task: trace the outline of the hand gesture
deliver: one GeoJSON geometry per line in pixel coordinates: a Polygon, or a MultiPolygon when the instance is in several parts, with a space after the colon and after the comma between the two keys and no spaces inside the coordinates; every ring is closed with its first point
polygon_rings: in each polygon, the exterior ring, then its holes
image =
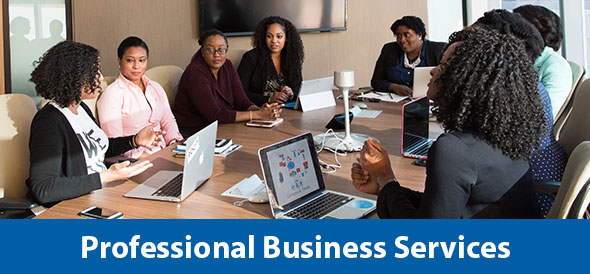
{"type": "Polygon", "coordinates": [[[390,84],[389,89],[389,90],[394,92],[396,94],[402,96],[412,96],[413,94],[413,90],[409,87],[404,85],[396,84],[390,84]]]}
{"type": "Polygon", "coordinates": [[[103,184],[114,181],[126,179],[134,176],[139,174],[152,167],[154,165],[148,161],[144,161],[131,165],[129,161],[124,161],[124,162],[111,165],[107,170],[99,173],[100,175],[101,183],[103,184]]]}
{"type": "Polygon", "coordinates": [[[287,99],[285,101],[291,100],[294,96],[294,92],[292,90],[289,86],[283,86],[282,91],[281,89],[281,93],[285,94],[287,97],[287,99]]]}
{"type": "Polygon", "coordinates": [[[354,187],[358,190],[371,194],[378,194],[379,190],[379,185],[377,181],[370,176],[369,172],[362,168],[359,157],[357,158],[357,162],[353,163],[351,170],[351,176],[354,187]]]}
{"type": "Polygon", "coordinates": [[[395,178],[391,165],[387,151],[378,142],[371,138],[369,138],[364,144],[361,150],[361,157],[360,161],[362,168],[368,172],[372,178],[376,180],[380,187],[381,187],[395,178]]]}
{"type": "Polygon", "coordinates": [[[275,92],[269,99],[269,103],[283,103],[287,101],[288,101],[289,98],[288,95],[282,92],[275,92]]]}
{"type": "Polygon", "coordinates": [[[260,110],[256,111],[258,117],[257,118],[261,120],[275,120],[279,118],[282,111],[282,104],[274,103],[270,104],[264,104],[261,108],[260,110]]]}
{"type": "Polygon", "coordinates": [[[151,150],[154,146],[158,146],[160,141],[163,141],[163,134],[165,134],[165,131],[157,131],[153,129],[158,125],[158,122],[154,122],[140,130],[135,137],[135,142],[139,145],[147,148],[151,150]]]}

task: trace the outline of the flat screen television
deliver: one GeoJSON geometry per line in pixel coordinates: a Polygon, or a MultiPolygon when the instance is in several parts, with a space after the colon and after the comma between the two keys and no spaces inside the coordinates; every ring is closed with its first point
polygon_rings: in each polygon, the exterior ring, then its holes
{"type": "Polygon", "coordinates": [[[317,32],[340,31],[346,30],[346,0],[199,0],[200,32],[214,28],[223,32],[228,36],[245,36],[252,35],[256,27],[260,20],[268,16],[274,15],[283,17],[293,23],[297,28],[299,32],[317,32]]]}

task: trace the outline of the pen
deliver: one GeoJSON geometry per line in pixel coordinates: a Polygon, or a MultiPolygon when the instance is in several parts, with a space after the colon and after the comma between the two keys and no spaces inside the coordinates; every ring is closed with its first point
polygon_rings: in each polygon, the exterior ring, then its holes
{"type": "Polygon", "coordinates": [[[389,96],[391,99],[394,99],[390,91],[389,96]]]}

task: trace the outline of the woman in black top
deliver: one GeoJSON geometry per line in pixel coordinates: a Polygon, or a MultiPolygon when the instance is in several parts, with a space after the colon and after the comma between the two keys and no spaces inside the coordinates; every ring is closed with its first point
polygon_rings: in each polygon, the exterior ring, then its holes
{"type": "Polygon", "coordinates": [[[429,150],[426,171],[427,176],[424,194],[400,186],[390,165],[388,152],[378,143],[371,139],[364,145],[359,163],[353,164],[352,171],[353,184],[359,190],[378,195],[377,211],[381,218],[529,218],[540,217],[534,194],[528,159],[534,149],[539,146],[540,138],[545,131],[543,104],[537,91],[537,75],[526,53],[523,41],[509,34],[502,34],[481,27],[470,27],[451,36],[450,45],[444,53],[441,64],[431,71],[432,78],[429,84],[428,97],[436,102],[434,111],[445,130],[429,150]]]}
{"type": "Polygon", "coordinates": [[[424,23],[419,17],[411,16],[405,16],[394,22],[390,28],[396,40],[397,41],[385,44],[377,61],[371,81],[371,85],[374,90],[385,92],[393,92],[399,95],[406,96],[412,95],[413,79],[414,67],[435,66],[439,64],[445,44],[446,43],[433,42],[426,39],[426,29],[424,23]]]}
{"type": "Polygon", "coordinates": [[[238,68],[238,72],[244,89],[249,99],[260,107],[265,103],[283,103],[295,101],[300,90],[302,79],[302,66],[304,58],[303,43],[294,25],[286,19],[276,16],[272,16],[264,19],[259,23],[252,39],[253,49],[245,53],[238,68]]]}
{"type": "Polygon", "coordinates": [[[152,165],[148,160],[131,166],[129,161],[112,165],[107,169],[103,162],[105,156],[115,156],[140,145],[149,148],[161,139],[161,132],[153,131],[156,122],[144,128],[136,135],[111,139],[107,139],[106,135],[98,126],[89,108],[82,100],[96,98],[101,91],[100,84],[102,77],[100,70],[98,50],[90,46],[70,41],[64,41],[49,49],[37,63],[37,66],[31,74],[31,81],[35,84],[37,94],[50,101],[34,117],[31,127],[29,147],[30,151],[30,176],[26,182],[29,189],[29,196],[45,206],[51,206],[62,200],[77,197],[101,188],[103,184],[113,181],[125,179],[143,172],[152,165]]]}

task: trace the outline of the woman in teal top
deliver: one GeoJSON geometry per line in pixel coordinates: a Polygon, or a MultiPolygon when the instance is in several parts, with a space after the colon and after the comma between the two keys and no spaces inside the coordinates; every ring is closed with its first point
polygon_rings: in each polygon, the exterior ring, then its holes
{"type": "Polygon", "coordinates": [[[563,34],[560,18],[554,13],[545,7],[532,5],[525,5],[514,9],[514,13],[519,14],[536,27],[541,34],[545,45],[543,52],[535,61],[534,66],[539,74],[539,80],[545,87],[549,95],[551,102],[553,119],[555,118],[570,93],[572,86],[572,73],[571,68],[567,60],[557,53],[561,45],[563,34]]]}

